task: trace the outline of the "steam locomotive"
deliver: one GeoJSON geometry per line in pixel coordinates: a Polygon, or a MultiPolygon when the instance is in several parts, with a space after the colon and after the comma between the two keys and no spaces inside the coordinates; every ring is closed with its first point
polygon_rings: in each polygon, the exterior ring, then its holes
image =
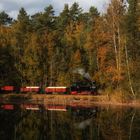
{"type": "Polygon", "coordinates": [[[3,86],[0,87],[0,93],[35,93],[42,94],[40,93],[49,94],[55,94],[53,93],[62,94],[69,94],[76,95],[81,94],[79,95],[84,94],[93,94],[93,95],[97,94],[97,89],[95,81],[90,82],[84,81],[76,81],[78,82],[74,82],[71,86],[67,87],[51,86],[45,87],[44,89],[40,86],[29,86],[21,87],[13,86],[9,85],[3,86]]]}

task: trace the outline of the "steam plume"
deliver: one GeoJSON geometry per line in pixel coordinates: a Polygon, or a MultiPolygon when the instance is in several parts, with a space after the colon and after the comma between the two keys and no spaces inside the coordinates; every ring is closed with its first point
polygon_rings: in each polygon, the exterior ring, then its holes
{"type": "Polygon", "coordinates": [[[73,73],[77,73],[84,77],[86,79],[90,81],[92,81],[91,77],[90,77],[89,73],[85,72],[86,71],[82,68],[78,68],[74,70],[73,73]]]}

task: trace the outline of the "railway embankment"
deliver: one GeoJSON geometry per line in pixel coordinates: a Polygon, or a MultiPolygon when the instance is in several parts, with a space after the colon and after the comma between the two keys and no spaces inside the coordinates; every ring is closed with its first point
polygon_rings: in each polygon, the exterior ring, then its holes
{"type": "Polygon", "coordinates": [[[96,106],[94,105],[103,106],[117,106],[134,107],[140,107],[140,101],[139,99],[135,100],[128,100],[130,101],[122,100],[123,101],[118,100],[118,101],[110,99],[106,96],[100,95],[92,96],[94,95],[55,95],[37,94],[4,94],[2,95],[1,93],[0,98],[0,102],[3,103],[27,103],[44,104],[54,104],[69,105],[90,106],[96,106]]]}

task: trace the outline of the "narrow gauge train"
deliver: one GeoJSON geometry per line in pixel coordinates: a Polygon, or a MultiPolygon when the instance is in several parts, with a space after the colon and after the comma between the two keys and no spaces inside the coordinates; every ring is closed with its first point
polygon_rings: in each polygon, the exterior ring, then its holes
{"type": "Polygon", "coordinates": [[[79,81],[74,83],[69,87],[62,87],[54,86],[52,87],[48,86],[50,87],[45,87],[45,89],[40,88],[42,87],[37,86],[33,86],[19,87],[9,85],[3,86],[0,87],[0,93],[39,93],[50,94],[54,93],[61,94],[71,94],[76,95],[81,94],[79,95],[84,94],[91,94],[95,95],[97,94],[97,90],[95,82],[87,82],[83,81],[79,81]]]}

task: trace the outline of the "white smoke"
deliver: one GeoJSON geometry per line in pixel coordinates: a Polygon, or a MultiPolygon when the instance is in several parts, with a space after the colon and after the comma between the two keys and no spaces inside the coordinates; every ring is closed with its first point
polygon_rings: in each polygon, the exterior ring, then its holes
{"type": "Polygon", "coordinates": [[[82,68],[78,68],[74,70],[73,73],[78,73],[79,74],[88,80],[92,81],[91,77],[90,77],[89,73],[85,72],[86,71],[82,68]]]}

